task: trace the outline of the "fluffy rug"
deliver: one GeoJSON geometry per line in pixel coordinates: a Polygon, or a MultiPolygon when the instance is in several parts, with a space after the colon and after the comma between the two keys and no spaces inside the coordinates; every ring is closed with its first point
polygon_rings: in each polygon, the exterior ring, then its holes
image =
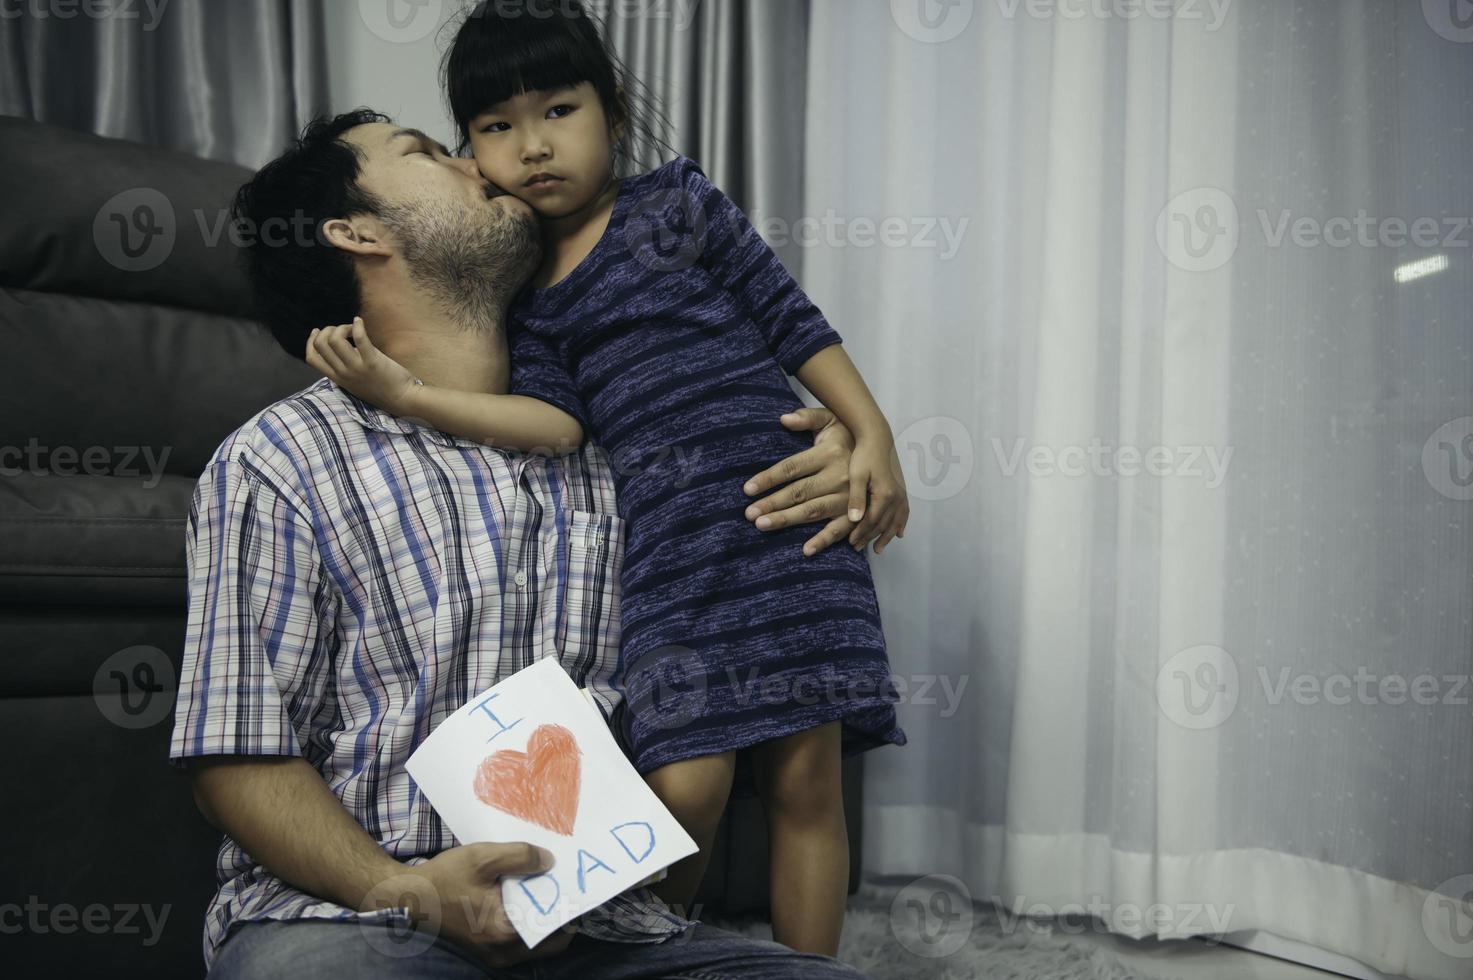
{"type": "MultiPolygon", "coordinates": [[[[970,902],[970,911],[956,905],[955,896],[911,892],[907,886],[866,878],[858,892],[850,897],[838,958],[873,980],[1111,980],[1135,980],[1139,975],[1108,951],[1053,929],[1045,922],[1001,917],[990,904],[970,902]]],[[[701,916],[709,924],[757,938],[772,939],[770,924],[755,917],[701,916]]]]}

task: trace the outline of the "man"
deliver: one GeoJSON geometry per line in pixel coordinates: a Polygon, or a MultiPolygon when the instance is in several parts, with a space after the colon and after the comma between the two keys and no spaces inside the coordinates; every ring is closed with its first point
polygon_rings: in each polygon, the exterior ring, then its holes
{"type": "MultiPolygon", "coordinates": [[[[839,962],[689,922],[643,887],[629,890],[527,950],[501,907],[499,876],[545,871],[550,854],[522,841],[459,846],[402,768],[407,758],[436,725],[479,691],[537,660],[552,655],[611,719],[620,697],[609,684],[619,643],[618,578],[624,540],[606,457],[591,444],[561,455],[512,454],[380,411],[324,379],[256,415],[221,444],[199,480],[188,521],[189,617],[170,761],[189,770],[201,812],[226,834],[217,861],[220,889],[208,910],[204,953],[213,978],[303,975],[465,977],[643,977],[680,975],[858,977],[839,962]]],[[[311,124],[287,153],[262,169],[236,196],[236,218],[253,226],[312,230],[289,241],[258,236],[246,256],[263,315],[284,348],[303,357],[313,325],[345,322],[360,312],[373,343],[429,384],[506,393],[512,380],[546,368],[544,355],[519,343],[509,354],[503,319],[509,300],[538,264],[536,228],[530,208],[481,179],[472,160],[454,158],[422,134],[362,110],[311,124]]],[[[846,537],[848,435],[826,411],[808,410],[783,424],[819,431],[815,447],[754,476],[750,493],[789,484],[748,510],[778,526],[832,518],[811,544],[823,548],[846,537]]]]}

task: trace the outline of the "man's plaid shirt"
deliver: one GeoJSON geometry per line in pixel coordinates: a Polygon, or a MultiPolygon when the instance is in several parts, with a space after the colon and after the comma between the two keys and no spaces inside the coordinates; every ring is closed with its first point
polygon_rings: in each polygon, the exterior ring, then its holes
{"type": "MultiPolygon", "coordinates": [[[[619,577],[625,540],[624,522],[616,514],[612,474],[602,451],[588,443],[576,454],[555,458],[501,451],[382,411],[324,379],[262,411],[223,442],[199,479],[187,521],[188,625],[169,761],[182,768],[189,757],[215,755],[302,756],[315,767],[344,806],[392,857],[415,865],[458,843],[404,770],[405,760],[434,728],[475,694],[543,657],[556,657],[575,683],[588,688],[607,721],[622,696],[610,686],[619,647],[619,577]]],[[[327,918],[408,922],[408,908],[362,913],[304,893],[269,873],[226,836],[217,857],[218,890],[207,911],[204,946],[207,965],[234,924],[255,919],[327,918]]],[[[653,943],[690,926],[645,888],[632,889],[579,919],[579,932],[601,939],[653,943]]]]}

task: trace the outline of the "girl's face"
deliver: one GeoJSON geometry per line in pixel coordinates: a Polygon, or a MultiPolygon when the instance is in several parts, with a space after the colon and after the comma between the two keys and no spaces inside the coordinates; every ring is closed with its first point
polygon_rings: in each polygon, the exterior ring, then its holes
{"type": "Polygon", "coordinates": [[[493,106],[471,120],[469,137],[476,162],[482,175],[502,189],[528,203],[543,218],[558,218],[575,212],[599,195],[612,176],[612,137],[608,119],[593,83],[586,82],[554,90],[524,92],[493,106]],[[533,182],[538,174],[551,174],[551,179],[533,182]]]}

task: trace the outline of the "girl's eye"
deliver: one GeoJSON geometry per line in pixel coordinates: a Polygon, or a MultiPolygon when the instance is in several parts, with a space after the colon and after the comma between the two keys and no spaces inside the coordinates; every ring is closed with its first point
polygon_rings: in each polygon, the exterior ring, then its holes
{"type": "Polygon", "coordinates": [[[549,110],[549,115],[556,114],[553,118],[561,118],[575,110],[575,107],[564,104],[560,104],[549,110]],[[566,112],[560,112],[560,110],[566,110],[566,112]]]}
{"type": "Polygon", "coordinates": [[[509,125],[507,123],[498,121],[487,124],[482,130],[483,133],[498,132],[505,131],[496,127],[505,127],[509,125]]]}

